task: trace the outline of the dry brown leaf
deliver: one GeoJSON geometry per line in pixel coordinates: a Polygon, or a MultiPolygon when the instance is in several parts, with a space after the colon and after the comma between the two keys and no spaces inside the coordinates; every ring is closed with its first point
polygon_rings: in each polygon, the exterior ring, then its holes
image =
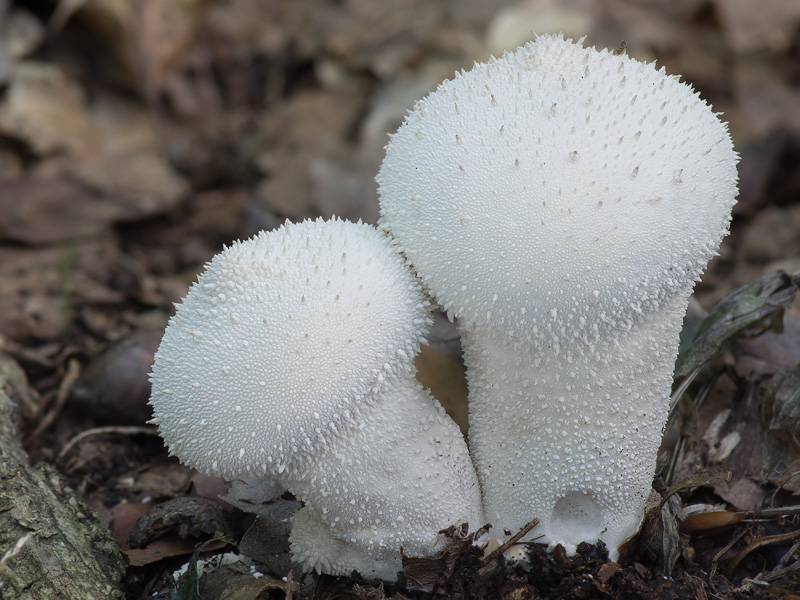
{"type": "Polygon", "coordinates": [[[726,481],[721,481],[714,485],[714,492],[726,502],[736,509],[742,511],[751,511],[761,506],[768,494],[766,490],[747,477],[740,477],[735,480],[730,482],[726,481]]]}
{"type": "Polygon", "coordinates": [[[115,70],[115,75],[123,84],[146,93],[151,98],[160,91],[194,38],[199,21],[208,0],[139,0],[132,2],[125,0],[87,0],[79,3],[62,2],[64,9],[57,13],[50,28],[59,28],[69,19],[77,15],[101,42],[115,70]]]}
{"type": "Polygon", "coordinates": [[[795,38],[797,27],[800,22],[800,4],[795,0],[760,0],[756,6],[752,0],[714,0],[714,4],[720,17],[723,31],[730,49],[736,53],[748,53],[766,49],[776,52],[784,52],[795,38]]]}
{"type": "Polygon", "coordinates": [[[716,511],[689,515],[681,521],[679,528],[680,532],[686,534],[708,534],[733,525],[742,521],[746,517],[743,514],[726,511],[716,511]]]}
{"type": "Polygon", "coordinates": [[[114,506],[109,510],[111,517],[109,528],[124,551],[130,550],[130,546],[128,540],[137,520],[149,511],[156,504],[152,502],[139,503],[137,502],[123,502],[114,506]]]}
{"type": "MultiPolygon", "coordinates": [[[[132,549],[125,552],[129,560],[130,566],[144,566],[167,558],[184,555],[188,555],[193,553],[197,542],[189,539],[183,540],[175,536],[169,536],[155,541],[149,544],[146,548],[140,549],[132,549]]],[[[227,543],[220,540],[204,546],[204,550],[209,551],[217,550],[225,547],[227,543]]]]}
{"type": "Polygon", "coordinates": [[[125,25],[129,38],[129,43],[135,44],[135,53],[141,57],[146,86],[150,97],[164,88],[165,82],[194,38],[200,17],[209,0],[142,0],[137,3],[126,3],[132,7],[131,18],[125,25]]]}
{"type": "Polygon", "coordinates": [[[70,255],[70,248],[63,247],[40,250],[35,250],[10,247],[0,247],[0,280],[4,281],[0,293],[0,333],[13,340],[20,340],[33,335],[46,339],[54,338],[65,328],[72,318],[72,313],[62,294],[62,273],[59,269],[59,265],[67,261],[70,255]]]}
{"type": "Polygon", "coordinates": [[[156,499],[172,498],[186,491],[195,472],[184,465],[174,462],[165,463],[152,465],[142,472],[135,476],[135,480],[130,487],[131,491],[138,492],[145,492],[146,496],[156,499]]]}
{"type": "MultiPolygon", "coordinates": [[[[257,190],[258,200],[280,215],[296,219],[320,215],[358,218],[364,213],[365,199],[338,194],[339,203],[330,195],[331,189],[342,184],[329,179],[336,171],[330,166],[340,165],[339,173],[348,171],[340,156],[350,156],[352,150],[350,136],[354,125],[362,110],[361,98],[354,93],[332,94],[320,92],[309,92],[299,94],[270,111],[261,123],[262,149],[256,160],[265,176],[257,190]]],[[[374,185],[369,198],[374,201],[374,185]]]]}
{"type": "Polygon", "coordinates": [[[781,489],[784,489],[795,494],[800,494],[800,459],[796,459],[787,466],[787,467],[779,476],[770,478],[770,483],[781,489]]]}
{"type": "Polygon", "coordinates": [[[108,231],[112,222],[125,216],[126,209],[101,197],[87,193],[87,189],[67,178],[34,179],[23,179],[0,188],[0,239],[10,240],[31,245],[55,244],[83,238],[98,236],[108,231]]]}
{"type": "MultiPolygon", "coordinates": [[[[40,157],[60,153],[71,159],[56,170],[69,173],[84,183],[86,190],[71,181],[56,181],[61,189],[44,192],[44,198],[33,199],[48,205],[29,207],[30,195],[37,192],[29,186],[54,185],[59,173],[50,172],[45,181],[15,179],[23,188],[4,192],[14,194],[13,201],[20,204],[19,197],[26,197],[25,209],[39,213],[44,219],[34,219],[33,224],[44,223],[61,232],[38,240],[18,239],[25,236],[26,227],[21,228],[15,239],[29,243],[53,242],[96,234],[113,221],[124,219],[140,219],[171,209],[187,191],[186,183],[171,167],[160,151],[161,142],[153,116],[143,108],[102,95],[89,106],[80,87],[55,65],[27,62],[15,67],[10,87],[0,109],[0,133],[27,143],[40,157]],[[71,188],[72,199],[63,198],[64,188],[71,188]],[[90,203],[86,213],[81,212],[81,204],[90,203]]],[[[20,205],[15,212],[23,212],[20,205]]]]}
{"type": "MultiPolygon", "coordinates": [[[[779,72],[770,60],[755,60],[735,62],[729,80],[734,86],[737,102],[735,111],[730,114],[738,144],[750,139],[761,140],[776,131],[787,130],[796,132],[800,130],[800,111],[795,109],[800,103],[800,90],[789,81],[786,76],[779,72]]],[[[800,8],[800,3],[795,4],[800,8]]]]}
{"type": "Polygon", "coordinates": [[[293,593],[300,590],[300,585],[293,582],[290,575],[285,581],[277,579],[262,573],[254,574],[247,565],[241,562],[230,564],[224,564],[203,574],[199,586],[199,597],[208,600],[256,600],[267,596],[262,594],[270,590],[282,590],[287,598],[291,598],[293,593]]]}
{"type": "Polygon", "coordinates": [[[306,25],[300,30],[301,42],[309,54],[331,54],[346,64],[350,70],[369,69],[380,77],[388,77],[395,74],[405,64],[412,61],[422,51],[424,43],[434,37],[441,26],[446,13],[444,3],[425,0],[395,0],[389,3],[377,2],[370,0],[350,0],[339,3],[316,0],[297,4],[299,20],[306,25]]]}
{"type": "Polygon", "coordinates": [[[442,353],[427,346],[422,346],[419,354],[415,360],[415,364],[418,370],[417,378],[443,406],[447,412],[459,426],[463,435],[467,436],[468,428],[468,389],[464,367],[442,353]]]}
{"type": "Polygon", "coordinates": [[[291,529],[291,516],[302,506],[300,502],[279,499],[272,502],[259,506],[259,517],[243,536],[239,546],[240,552],[249,558],[257,561],[269,567],[272,572],[281,575],[288,573],[293,568],[288,539],[291,529]]]}
{"type": "Polygon", "coordinates": [[[39,155],[46,155],[58,151],[63,151],[77,155],[86,155],[95,150],[97,142],[94,131],[85,109],[84,91],[55,64],[28,61],[19,63],[14,67],[0,112],[0,134],[26,141],[39,155]]]}
{"type": "Polygon", "coordinates": [[[741,339],[734,342],[732,346],[736,362],[736,369],[739,374],[746,376],[753,374],[765,375],[789,370],[800,364],[800,320],[787,314],[783,316],[783,333],[767,332],[755,338],[741,339]]]}
{"type": "Polygon", "coordinates": [[[88,188],[112,198],[118,208],[124,208],[120,213],[120,220],[139,220],[165,212],[177,205],[188,190],[187,185],[158,153],[157,148],[152,147],[133,153],[124,155],[99,157],[90,161],[82,161],[77,165],[76,174],[88,188]]]}

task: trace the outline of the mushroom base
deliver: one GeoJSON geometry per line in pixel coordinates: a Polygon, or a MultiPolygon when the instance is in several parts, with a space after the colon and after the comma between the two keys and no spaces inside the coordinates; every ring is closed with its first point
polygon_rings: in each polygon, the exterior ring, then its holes
{"type": "Polygon", "coordinates": [[[391,382],[372,404],[363,408],[346,427],[342,426],[319,453],[306,464],[294,464],[277,480],[307,506],[297,513],[291,539],[293,559],[306,569],[336,575],[348,575],[355,570],[365,577],[394,581],[402,567],[401,550],[408,556],[431,556],[447,545],[448,539],[438,532],[466,522],[473,532],[483,524],[478,483],[466,445],[458,427],[411,373],[391,382]]]}
{"type": "Polygon", "coordinates": [[[402,569],[399,552],[379,552],[372,554],[366,554],[360,545],[343,539],[335,534],[317,511],[306,506],[295,513],[292,519],[292,529],[289,539],[293,562],[297,563],[303,571],[329,574],[337,576],[349,576],[354,570],[368,579],[396,580],[398,571],[402,569]]]}

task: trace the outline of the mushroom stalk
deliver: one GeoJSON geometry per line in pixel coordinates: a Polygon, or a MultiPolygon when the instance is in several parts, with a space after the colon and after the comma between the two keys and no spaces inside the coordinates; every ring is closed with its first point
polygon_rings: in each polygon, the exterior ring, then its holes
{"type": "Polygon", "coordinates": [[[466,445],[457,426],[416,380],[413,359],[430,324],[429,305],[416,278],[385,236],[367,224],[317,220],[286,226],[225,249],[210,262],[171,320],[155,358],[151,404],[161,434],[173,455],[202,472],[256,484],[271,479],[307,504],[297,514],[290,540],[294,558],[304,569],[344,576],[355,570],[365,577],[393,580],[401,569],[401,549],[412,554],[433,554],[448,542],[438,531],[465,523],[473,530],[481,525],[480,491],[466,445]]]}
{"type": "Polygon", "coordinates": [[[451,525],[467,523],[473,532],[481,526],[480,493],[467,450],[454,422],[412,375],[393,383],[386,393],[379,396],[373,406],[361,412],[346,431],[328,444],[313,462],[293,468],[293,476],[280,478],[281,483],[307,505],[295,515],[290,540],[293,558],[307,570],[347,576],[354,570],[365,576],[393,581],[402,567],[400,549],[407,556],[430,556],[444,548],[449,540],[438,532],[451,525]],[[322,536],[329,539],[329,543],[321,543],[322,536]]]}
{"type": "Polygon", "coordinates": [[[580,542],[602,539],[608,547],[610,559],[617,560],[617,546],[637,531],[652,484],[656,455],[669,409],[669,392],[682,322],[689,295],[683,292],[658,311],[629,324],[627,331],[600,336],[567,319],[550,321],[553,328],[562,331],[565,344],[543,344],[535,349],[512,347],[484,329],[461,329],[470,390],[470,448],[482,482],[486,521],[502,525],[493,534],[501,538],[504,530],[515,534],[533,515],[540,521],[530,536],[552,545],[562,544],[571,555],[580,542]],[[582,341],[576,344],[566,343],[570,339],[582,341]]]}
{"type": "Polygon", "coordinates": [[[541,522],[527,537],[574,549],[579,542],[603,540],[615,559],[618,545],[635,531],[641,519],[666,418],[678,337],[691,289],[727,232],[736,191],[736,157],[727,128],[690,87],[650,65],[555,36],[542,36],[515,51],[461,73],[419,102],[389,143],[378,179],[381,199],[381,226],[391,234],[437,302],[459,322],[470,384],[470,449],[478,472],[487,517],[495,537],[511,534],[535,518],[541,522]]]}

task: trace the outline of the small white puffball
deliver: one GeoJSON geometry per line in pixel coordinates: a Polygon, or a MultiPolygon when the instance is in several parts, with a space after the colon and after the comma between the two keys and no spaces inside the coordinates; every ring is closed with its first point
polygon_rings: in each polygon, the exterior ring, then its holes
{"type": "Polygon", "coordinates": [[[155,357],[152,375],[153,419],[171,451],[186,464],[210,475],[246,479],[283,472],[290,463],[299,463],[353,417],[389,379],[407,375],[413,367],[412,360],[429,325],[428,304],[413,274],[385,236],[367,224],[319,220],[285,225],[272,232],[262,232],[246,242],[236,242],[212,259],[171,320],[155,357]]]}
{"type": "Polygon", "coordinates": [[[604,50],[598,51],[556,36],[542,36],[515,51],[456,75],[415,106],[386,148],[386,156],[378,177],[383,226],[397,241],[437,301],[468,328],[473,324],[492,330],[498,338],[529,344],[566,343],[566,338],[626,329],[631,321],[665,303],[696,280],[726,233],[736,192],[736,156],[726,127],[692,88],[653,66],[604,50]]]}

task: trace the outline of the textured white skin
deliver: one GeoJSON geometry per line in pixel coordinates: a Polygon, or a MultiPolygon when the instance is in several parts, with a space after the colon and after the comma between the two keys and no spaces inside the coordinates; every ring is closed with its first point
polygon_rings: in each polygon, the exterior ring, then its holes
{"type": "Polygon", "coordinates": [[[305,570],[348,576],[354,569],[365,577],[394,581],[402,568],[400,548],[408,556],[432,555],[446,546],[449,539],[436,533],[453,524],[468,523],[473,532],[482,525],[480,491],[467,449],[456,425],[414,377],[410,376],[395,383],[387,393],[391,395],[357,417],[359,427],[339,443],[329,445],[305,471],[298,473],[296,481],[285,480],[287,487],[306,502],[307,508],[296,515],[290,539],[293,557],[305,570]],[[326,522],[327,528],[309,527],[309,522],[326,522]],[[367,486],[361,479],[362,472],[369,475],[367,486]],[[314,519],[310,518],[309,505],[314,507],[314,519]],[[330,543],[320,543],[321,538],[335,540],[330,543]]]}
{"type": "Polygon", "coordinates": [[[485,512],[496,536],[516,531],[535,517],[542,523],[528,535],[573,550],[579,541],[604,540],[615,558],[617,545],[637,529],[650,488],[656,455],[667,414],[671,379],[681,321],[692,286],[726,234],[736,193],[736,158],[727,129],[692,89],[648,64],[575,44],[558,36],[543,36],[518,50],[461,74],[418,103],[391,141],[379,175],[382,226],[393,236],[436,300],[460,323],[470,386],[470,448],[482,487],[485,512]]]}
{"type": "Polygon", "coordinates": [[[461,330],[470,387],[470,446],[481,477],[487,522],[497,524],[491,534],[502,537],[504,528],[514,534],[535,516],[541,522],[531,535],[543,534],[551,546],[560,543],[572,554],[580,542],[604,540],[614,561],[618,545],[637,531],[652,482],[656,456],[667,411],[679,335],[689,293],[678,296],[629,330],[623,340],[612,338],[598,340],[594,355],[576,355],[570,364],[547,351],[515,351],[482,329],[461,330]]]}
{"type": "Polygon", "coordinates": [[[154,361],[152,400],[154,418],[171,450],[188,465],[204,472],[233,479],[280,473],[291,463],[303,460],[365,404],[370,403],[387,378],[408,372],[429,322],[427,303],[412,274],[382,235],[366,224],[318,220],[285,226],[233,245],[214,257],[171,319],[154,361]]]}
{"type": "Polygon", "coordinates": [[[211,261],[172,318],[156,354],[152,377],[153,418],[172,454],[200,472],[252,482],[271,478],[319,512],[327,526],[324,537],[341,537],[363,561],[340,564],[333,548],[318,547],[326,559],[312,563],[304,556],[296,557],[306,568],[341,574],[356,570],[368,577],[376,572],[393,580],[400,569],[399,546],[437,550],[441,541],[437,531],[467,521],[474,528],[480,526],[480,498],[476,477],[461,432],[414,378],[413,359],[430,324],[429,305],[416,278],[386,236],[366,224],[316,220],[282,227],[228,247],[211,261]],[[436,498],[438,506],[420,505],[436,498]]]}

